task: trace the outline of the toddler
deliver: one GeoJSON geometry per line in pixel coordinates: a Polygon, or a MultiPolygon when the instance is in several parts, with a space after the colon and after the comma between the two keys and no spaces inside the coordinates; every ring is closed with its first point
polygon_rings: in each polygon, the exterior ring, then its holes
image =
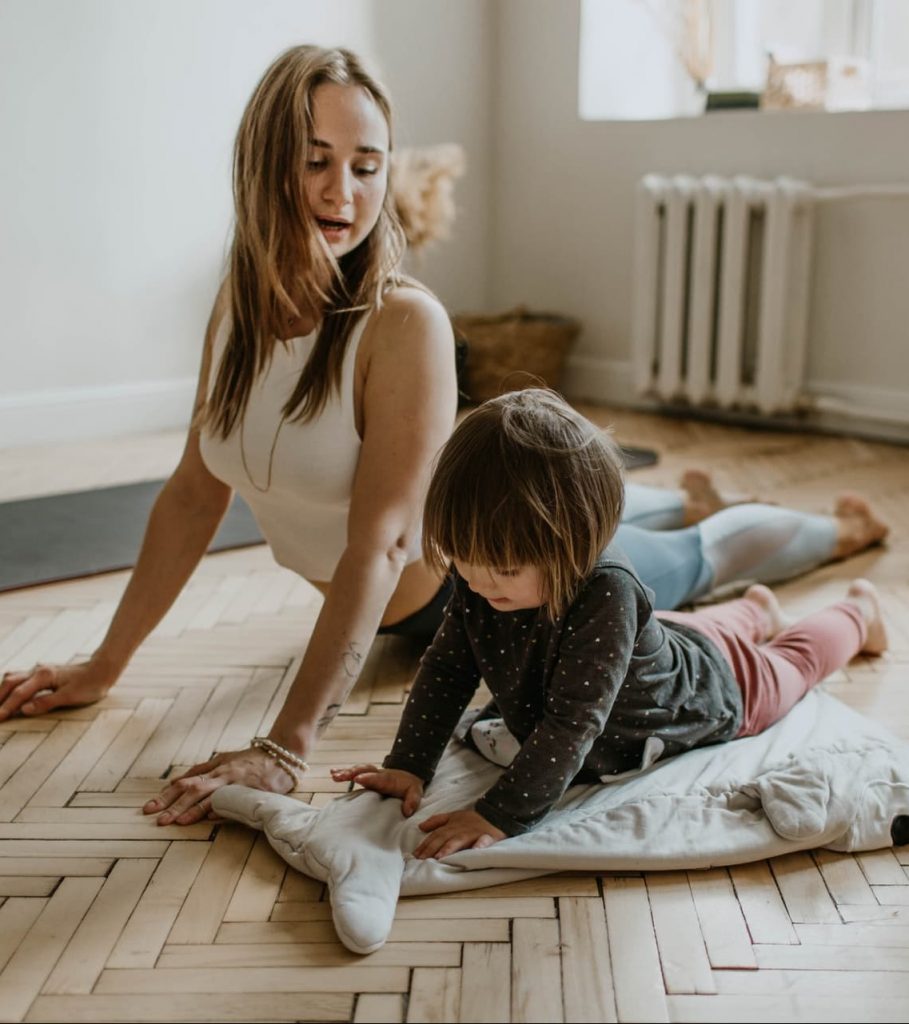
{"type": "Polygon", "coordinates": [[[867,580],[854,581],[843,601],[793,624],[787,623],[771,590],[755,585],[740,599],[691,612],[653,612],[650,593],[612,540],[623,504],[622,460],[617,446],[551,391],[529,388],[484,403],[459,425],[439,457],[425,505],[423,543],[426,557],[436,565],[451,565],[455,586],[440,629],[424,655],[390,753],[381,769],[369,764],[332,772],[334,778],[400,798],[404,815],[413,815],[461,716],[483,678],[505,727],[500,734],[511,747],[505,772],[473,807],[429,818],[419,826],[427,834],[414,856],[442,858],[463,848],[481,848],[537,826],[572,783],[608,782],[688,749],[760,733],[782,717],[814,685],[861,651],[877,655],[887,647],[876,590],[867,580]]]}

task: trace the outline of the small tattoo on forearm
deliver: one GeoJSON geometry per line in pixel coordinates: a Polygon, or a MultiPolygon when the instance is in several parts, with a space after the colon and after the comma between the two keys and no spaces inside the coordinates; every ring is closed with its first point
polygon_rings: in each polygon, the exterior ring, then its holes
{"type": "Polygon", "coordinates": [[[342,705],[339,703],[333,703],[328,705],[324,714],[318,721],[317,728],[319,732],[323,731],[334,719],[340,710],[342,705]]]}
{"type": "Polygon", "coordinates": [[[349,679],[356,679],[359,673],[363,656],[355,643],[351,642],[348,645],[343,655],[343,664],[344,670],[349,679]]]}

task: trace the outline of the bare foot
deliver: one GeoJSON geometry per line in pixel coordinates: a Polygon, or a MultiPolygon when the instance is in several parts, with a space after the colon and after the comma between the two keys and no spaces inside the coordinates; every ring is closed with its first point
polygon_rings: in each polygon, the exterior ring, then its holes
{"type": "Polygon", "coordinates": [[[775,594],[767,586],[760,584],[751,585],[745,592],[742,598],[760,606],[764,614],[766,622],[765,631],[762,642],[775,636],[784,629],[791,624],[792,620],[785,615],[775,594]]]}
{"type": "Polygon", "coordinates": [[[837,521],[837,540],[833,555],[834,559],[842,559],[883,541],[889,533],[889,527],[876,517],[867,500],[855,493],[847,492],[838,497],[835,504],[834,515],[837,521]]]}
{"type": "Polygon", "coordinates": [[[709,473],[698,469],[690,469],[684,472],[680,480],[680,487],[685,494],[684,515],[684,525],[693,525],[729,506],[755,501],[753,496],[725,494],[717,490],[709,473]]]}
{"type": "Polygon", "coordinates": [[[868,580],[859,578],[853,581],[848,588],[846,600],[858,607],[867,625],[867,637],[861,653],[878,656],[888,649],[888,640],[881,612],[879,594],[874,585],[868,580]]]}

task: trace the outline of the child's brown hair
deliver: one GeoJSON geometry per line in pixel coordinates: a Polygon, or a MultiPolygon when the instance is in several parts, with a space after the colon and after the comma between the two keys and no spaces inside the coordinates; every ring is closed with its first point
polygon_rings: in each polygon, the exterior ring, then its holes
{"type": "Polygon", "coordinates": [[[553,619],[562,614],[610,541],[620,521],[624,498],[623,463],[618,446],[552,391],[534,388],[509,393],[484,403],[461,422],[441,452],[429,488],[424,512],[423,547],[425,560],[444,570],[452,558],[493,569],[513,569],[529,565],[542,572],[545,602],[553,619]]]}

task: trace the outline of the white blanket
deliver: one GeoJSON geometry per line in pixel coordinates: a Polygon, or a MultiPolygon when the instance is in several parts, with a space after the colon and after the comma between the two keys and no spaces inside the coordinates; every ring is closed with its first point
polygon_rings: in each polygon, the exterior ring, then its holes
{"type": "Polygon", "coordinates": [[[574,786],[537,829],[481,850],[462,851],[443,860],[415,860],[410,854],[424,836],[417,823],[435,813],[469,807],[503,771],[460,744],[451,744],[418,812],[408,820],[402,816],[399,802],[363,790],[342,796],[319,811],[290,798],[234,785],[217,790],[213,801],[216,812],[265,831],[272,846],[292,867],[328,883],[336,929],[345,947],[364,954],[381,947],[390,931],[398,897],[480,887],[563,870],[644,870],[698,868],[742,863],[818,846],[844,851],[875,849],[892,845],[891,828],[894,817],[909,814],[909,745],[829,696],[815,691],[763,735],[696,750],[660,763],[638,776],[608,785],[574,786]]]}

